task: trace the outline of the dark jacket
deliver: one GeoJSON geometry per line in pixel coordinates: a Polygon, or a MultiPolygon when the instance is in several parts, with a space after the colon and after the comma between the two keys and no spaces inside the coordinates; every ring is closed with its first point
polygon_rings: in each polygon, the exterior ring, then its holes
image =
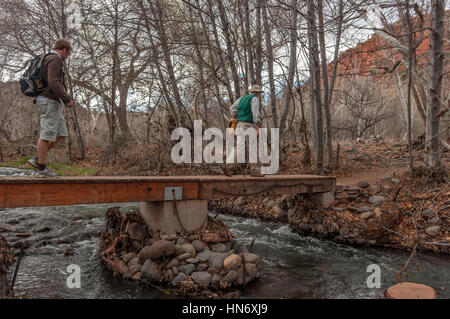
{"type": "Polygon", "coordinates": [[[73,99],[65,92],[65,85],[63,67],[63,62],[59,55],[55,54],[49,54],[45,59],[43,63],[43,68],[44,78],[48,81],[48,85],[44,91],[41,95],[47,98],[58,101],[61,99],[65,105],[73,99]]]}

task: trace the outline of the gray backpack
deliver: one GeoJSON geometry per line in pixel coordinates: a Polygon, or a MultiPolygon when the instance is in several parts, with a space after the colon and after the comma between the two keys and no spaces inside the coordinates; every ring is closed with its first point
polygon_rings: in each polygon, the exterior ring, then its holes
{"type": "Polygon", "coordinates": [[[39,55],[30,60],[27,69],[20,79],[19,81],[20,87],[21,92],[25,95],[31,97],[36,97],[40,95],[45,89],[49,85],[43,74],[43,63],[46,57],[51,54],[57,54],[55,53],[47,53],[45,54],[39,55]]]}

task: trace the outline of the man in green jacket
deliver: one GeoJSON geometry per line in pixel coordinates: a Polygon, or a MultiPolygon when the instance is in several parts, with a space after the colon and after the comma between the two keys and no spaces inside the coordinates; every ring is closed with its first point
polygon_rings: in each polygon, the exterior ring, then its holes
{"type": "MultiPolygon", "coordinates": [[[[262,93],[264,92],[259,85],[253,85],[249,90],[249,94],[242,96],[230,107],[231,118],[237,118],[237,125],[236,127],[237,133],[247,130],[249,128],[256,128],[257,137],[261,126],[260,107],[260,98],[262,93]]],[[[246,156],[246,162],[244,166],[246,167],[251,166],[250,174],[251,176],[260,177],[264,176],[257,171],[258,168],[256,164],[249,164],[249,151],[250,147],[249,145],[246,151],[245,145],[237,145],[240,146],[240,150],[245,152],[246,156]]],[[[231,174],[227,166],[223,166],[223,172],[229,177],[231,174]]],[[[249,143],[248,138],[246,138],[246,146],[249,143]]]]}

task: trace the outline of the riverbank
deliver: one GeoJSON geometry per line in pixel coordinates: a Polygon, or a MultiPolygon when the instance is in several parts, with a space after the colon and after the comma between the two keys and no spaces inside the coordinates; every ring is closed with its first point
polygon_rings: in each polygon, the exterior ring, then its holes
{"type": "Polygon", "coordinates": [[[450,189],[448,183],[440,182],[428,186],[421,177],[411,179],[405,174],[398,178],[386,176],[373,184],[363,181],[356,182],[360,186],[337,184],[334,206],[322,209],[317,209],[301,195],[258,198],[253,197],[221,200],[210,202],[210,209],[216,212],[289,224],[296,233],[306,236],[311,236],[353,246],[363,246],[386,247],[407,250],[415,248],[419,251],[440,254],[450,254],[450,189]]]}

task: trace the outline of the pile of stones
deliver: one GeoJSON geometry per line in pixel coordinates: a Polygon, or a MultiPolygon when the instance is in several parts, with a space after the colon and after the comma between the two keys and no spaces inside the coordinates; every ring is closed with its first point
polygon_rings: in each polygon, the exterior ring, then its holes
{"type": "MultiPolygon", "coordinates": [[[[206,228],[203,233],[187,234],[177,234],[167,235],[159,233],[150,234],[144,222],[135,215],[133,219],[123,222],[128,216],[122,215],[122,221],[113,223],[117,228],[122,227],[123,231],[116,229],[115,231],[107,230],[102,233],[101,248],[103,260],[119,275],[125,279],[179,288],[190,286],[218,291],[247,284],[260,276],[261,258],[244,247],[235,248],[236,242],[228,231],[226,236],[213,233],[206,228]]],[[[217,221],[210,219],[207,223],[217,231],[217,221]]],[[[115,220],[119,217],[115,211],[115,220]]]]}

